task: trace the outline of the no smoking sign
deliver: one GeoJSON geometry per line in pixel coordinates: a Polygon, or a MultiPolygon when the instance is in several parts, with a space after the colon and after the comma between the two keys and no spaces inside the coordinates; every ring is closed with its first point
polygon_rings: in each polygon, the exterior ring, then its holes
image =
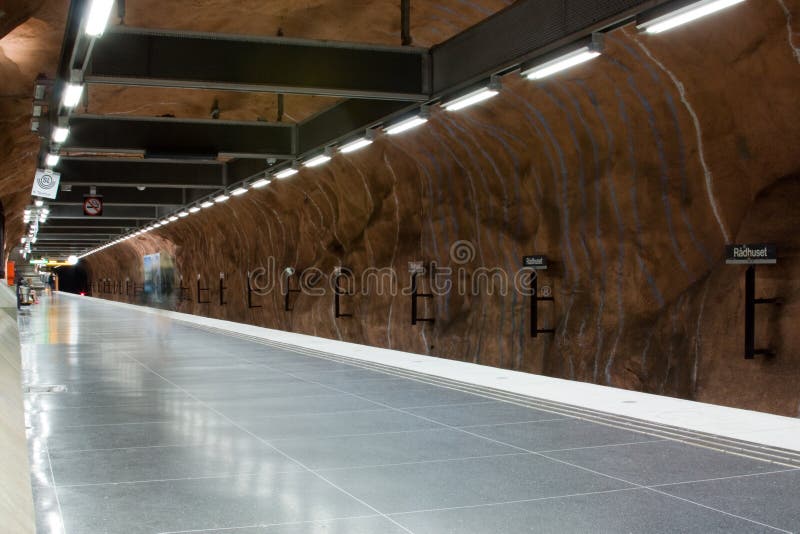
{"type": "Polygon", "coordinates": [[[101,216],[103,212],[103,201],[101,197],[95,196],[88,196],[84,198],[83,207],[84,215],[89,216],[101,216]]]}

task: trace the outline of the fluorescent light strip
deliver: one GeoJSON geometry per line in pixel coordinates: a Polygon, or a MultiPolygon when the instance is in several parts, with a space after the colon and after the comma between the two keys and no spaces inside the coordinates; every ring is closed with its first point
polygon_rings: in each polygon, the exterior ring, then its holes
{"type": "Polygon", "coordinates": [[[173,222],[178,220],[178,217],[173,215],[174,216],[171,216],[167,219],[171,222],[173,222]]]}
{"type": "Polygon", "coordinates": [[[442,105],[449,111],[457,111],[489,99],[500,93],[496,89],[492,89],[487,86],[445,103],[442,105]]]}
{"type": "Polygon", "coordinates": [[[304,161],[304,166],[309,167],[316,167],[325,163],[331,160],[331,157],[325,154],[321,154],[305,162],[304,161]]]}
{"type": "Polygon", "coordinates": [[[369,145],[374,142],[372,140],[365,137],[358,139],[344,145],[339,148],[339,151],[343,153],[350,153],[356,151],[369,145]]]}
{"type": "Polygon", "coordinates": [[[63,93],[62,103],[65,108],[74,108],[80,101],[85,86],[78,84],[67,83],[63,93]]]}
{"type": "Polygon", "coordinates": [[[298,173],[299,171],[293,167],[289,167],[275,174],[276,179],[283,179],[294,175],[298,173]]]}
{"type": "Polygon", "coordinates": [[[53,167],[57,165],[60,159],[60,155],[51,153],[46,156],[46,165],[50,167],[53,167]]]}
{"type": "Polygon", "coordinates": [[[215,196],[214,202],[219,203],[221,203],[227,201],[230,197],[226,194],[221,194],[216,197],[215,196]]]}
{"type": "Polygon", "coordinates": [[[252,188],[261,188],[267,185],[270,181],[270,180],[266,178],[262,178],[253,182],[251,185],[252,188]]]}
{"type": "Polygon", "coordinates": [[[244,194],[247,192],[247,188],[242,186],[235,189],[231,192],[231,195],[235,196],[239,196],[244,194]]]}
{"type": "Polygon", "coordinates": [[[183,218],[188,216],[189,214],[189,212],[185,210],[183,210],[177,214],[178,217],[183,218]]]}
{"type": "Polygon", "coordinates": [[[600,52],[592,50],[588,45],[579,49],[552,60],[536,66],[523,72],[522,75],[532,80],[541,79],[562,71],[600,56],[600,52]]]}
{"type": "Polygon", "coordinates": [[[52,137],[53,141],[57,143],[62,143],[66,140],[69,135],[69,129],[64,127],[57,127],[53,129],[52,137]]]}
{"type": "Polygon", "coordinates": [[[195,213],[199,212],[201,208],[197,206],[193,206],[188,209],[189,213],[195,213]]]}
{"type": "Polygon", "coordinates": [[[409,130],[419,126],[427,122],[429,120],[426,118],[418,115],[397,123],[388,127],[385,132],[390,135],[395,135],[409,130]]]}
{"type": "Polygon", "coordinates": [[[666,31],[729,7],[744,1],[745,0],[713,0],[698,2],[677,10],[665,15],[636,26],[651,34],[656,34],[666,31]]]}
{"type": "Polygon", "coordinates": [[[102,35],[105,30],[111,10],[115,0],[92,0],[85,29],[86,34],[95,37],[102,35]]]}
{"type": "Polygon", "coordinates": [[[214,202],[208,200],[201,203],[200,207],[203,208],[208,208],[214,205],[214,202]]]}

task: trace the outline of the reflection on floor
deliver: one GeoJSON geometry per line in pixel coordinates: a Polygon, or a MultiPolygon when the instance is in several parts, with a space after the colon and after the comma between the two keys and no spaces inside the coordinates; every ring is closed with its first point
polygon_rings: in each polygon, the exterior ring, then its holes
{"type": "Polygon", "coordinates": [[[39,391],[53,385],[66,385],[66,391],[28,393],[26,411],[39,533],[175,533],[179,532],[392,534],[396,533],[647,532],[788,532],[800,530],[800,471],[790,465],[771,463],[505,402],[203,330],[190,325],[90,300],[55,296],[21,319],[25,383],[39,391]]]}

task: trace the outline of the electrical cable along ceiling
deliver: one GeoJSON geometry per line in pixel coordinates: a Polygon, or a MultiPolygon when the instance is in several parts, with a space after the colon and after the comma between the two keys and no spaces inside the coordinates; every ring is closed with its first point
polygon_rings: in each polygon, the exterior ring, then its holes
{"type": "Polygon", "coordinates": [[[662,1],[644,0],[521,0],[431,49],[276,37],[257,37],[113,26],[115,0],[73,0],[69,10],[57,78],[52,85],[42,84],[43,98],[34,102],[48,107],[39,127],[42,138],[39,166],[61,174],[61,189],[44,214],[29,212],[32,231],[24,245],[32,253],[86,255],[187,217],[256,188],[267,187],[273,179],[287,179],[308,167],[323,165],[339,154],[367,148],[379,134],[396,135],[425,124],[432,113],[457,111],[502,94],[502,76],[521,76],[538,80],[599,56],[603,51],[603,32],[634,21],[642,32],[660,32],[734,4],[741,0],[662,1]],[[212,110],[211,119],[83,114],[76,111],[89,96],[87,86],[162,87],[173,91],[212,90],[337,98],[334,104],[296,123],[218,120],[219,109],[212,110]],[[102,216],[86,217],[82,205],[85,197],[102,194],[102,216]]]}

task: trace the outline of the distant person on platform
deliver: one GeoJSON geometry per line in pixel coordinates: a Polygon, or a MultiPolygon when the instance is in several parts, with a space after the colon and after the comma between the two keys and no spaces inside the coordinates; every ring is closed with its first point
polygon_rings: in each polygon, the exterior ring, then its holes
{"type": "Polygon", "coordinates": [[[48,285],[51,296],[52,296],[55,290],[55,274],[53,273],[49,273],[48,280],[48,285]]]}
{"type": "Polygon", "coordinates": [[[21,310],[23,298],[23,287],[27,286],[27,282],[22,275],[18,275],[16,281],[17,310],[21,310]]]}

